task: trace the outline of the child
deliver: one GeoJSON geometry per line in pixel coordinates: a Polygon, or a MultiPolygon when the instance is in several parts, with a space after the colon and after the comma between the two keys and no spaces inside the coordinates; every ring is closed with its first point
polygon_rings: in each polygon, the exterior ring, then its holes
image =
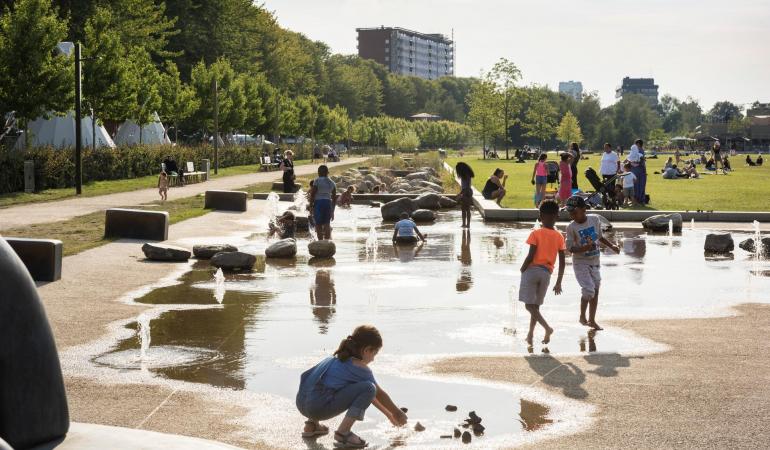
{"type": "Polygon", "coordinates": [[[563,206],[565,201],[572,195],[572,178],[573,176],[571,166],[572,154],[565,152],[561,154],[561,161],[559,165],[560,173],[560,181],[558,195],[560,205],[563,206]]]}
{"type": "Polygon", "coordinates": [[[635,174],[631,170],[631,164],[627,162],[624,166],[624,171],[621,175],[622,179],[623,193],[624,200],[623,205],[624,207],[636,205],[635,192],[635,185],[637,182],[637,178],[635,174]]]}
{"type": "Polygon", "coordinates": [[[622,184],[619,183],[614,185],[615,191],[615,200],[616,206],[619,206],[624,205],[625,199],[625,197],[623,189],[622,184]]]}
{"type": "Polygon", "coordinates": [[[161,171],[159,176],[158,183],[159,194],[162,202],[167,200],[167,195],[169,184],[169,179],[167,174],[165,171],[161,171]]]}
{"type": "Polygon", "coordinates": [[[561,233],[553,228],[559,214],[559,207],[556,202],[549,200],[541,202],[539,210],[539,217],[542,227],[531,232],[526,242],[530,245],[529,252],[520,269],[522,273],[519,292],[519,301],[523,302],[531,316],[529,330],[526,341],[531,348],[533,344],[533,336],[535,325],[539,322],[544,329],[545,333],[542,343],[547,345],[554,330],[549,326],[538,309],[543,303],[554,267],[557,253],[559,257],[559,268],[558,277],[553,289],[556,295],[560,295],[562,291],[562,282],[565,264],[565,241],[561,233]]]}
{"type": "Polygon", "coordinates": [[[395,225],[392,239],[394,243],[416,243],[418,240],[425,241],[427,234],[423,235],[418,229],[415,223],[405,211],[400,214],[400,220],[395,225]]]}
{"type": "Polygon", "coordinates": [[[536,186],[536,188],[534,200],[535,208],[538,208],[544,197],[548,178],[548,172],[546,164],[547,154],[543,152],[539,157],[537,162],[534,166],[531,183],[536,186]]]}
{"type": "Polygon", "coordinates": [[[351,206],[352,196],[355,190],[355,186],[348,186],[347,188],[339,197],[337,204],[340,207],[345,207],[347,208],[351,206]]]}
{"type": "Polygon", "coordinates": [[[601,279],[600,270],[600,250],[597,243],[601,243],[610,248],[616,253],[620,252],[619,247],[605,239],[602,235],[601,222],[598,216],[593,214],[587,215],[586,210],[587,205],[582,197],[574,196],[567,201],[566,207],[572,221],[567,228],[567,247],[573,255],[573,267],[576,278],[581,289],[580,323],[590,327],[595,330],[603,330],[595,321],[601,279]],[[586,309],[589,305],[589,317],[586,321],[586,309]]]}
{"type": "Polygon", "coordinates": [[[463,162],[458,162],[455,168],[455,172],[460,179],[461,189],[457,197],[459,203],[460,203],[462,214],[462,224],[461,228],[470,228],[471,211],[472,199],[473,195],[472,188],[472,178],[474,177],[474,173],[470,166],[463,162]]]}
{"type": "Polygon", "coordinates": [[[301,375],[301,380],[296,400],[296,405],[301,414],[308,418],[302,434],[302,438],[312,438],[328,434],[329,430],[326,426],[319,424],[320,420],[327,420],[347,411],[334,435],[336,448],[365,448],[368,443],[350,431],[356,420],[360,421],[364,419],[365,410],[372,404],[384,414],[394,426],[403,426],[407,420],[406,414],[397,407],[385,391],[378,385],[368,364],[372,363],[382,346],[382,339],[378,330],[373,326],[363,325],[356,328],[353,333],[342,341],[332,357],[328,357],[301,375]]]}
{"type": "Polygon", "coordinates": [[[295,215],[290,211],[286,211],[280,216],[275,219],[277,220],[269,222],[269,238],[276,234],[278,235],[280,239],[294,238],[296,229],[295,215]]]}

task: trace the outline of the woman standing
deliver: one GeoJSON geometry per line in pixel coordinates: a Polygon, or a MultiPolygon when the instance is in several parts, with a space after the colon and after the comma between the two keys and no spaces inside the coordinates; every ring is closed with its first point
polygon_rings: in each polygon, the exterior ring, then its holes
{"type": "Polygon", "coordinates": [[[572,155],[571,169],[572,173],[572,189],[578,189],[577,175],[578,173],[578,163],[581,157],[581,152],[578,143],[572,142],[570,148],[570,152],[572,155]]]}
{"type": "Polygon", "coordinates": [[[561,161],[559,165],[560,171],[560,181],[558,195],[560,205],[564,206],[566,200],[572,196],[572,182],[573,176],[571,166],[571,154],[567,152],[561,153],[561,161]]]}
{"type": "Polygon", "coordinates": [[[643,142],[641,139],[637,139],[631,149],[627,160],[631,165],[631,172],[637,177],[637,183],[635,189],[635,197],[638,205],[643,205],[647,204],[646,199],[646,182],[647,178],[646,167],[646,163],[644,153],[643,142]]]}
{"type": "Polygon", "coordinates": [[[282,180],[283,182],[283,193],[295,193],[295,188],[294,184],[295,178],[293,159],[293,152],[290,150],[286,150],[280,164],[280,168],[283,172],[282,180]]]}
{"type": "Polygon", "coordinates": [[[463,162],[458,162],[455,167],[455,171],[461,182],[461,189],[457,199],[460,202],[462,214],[462,224],[461,228],[470,228],[471,208],[473,194],[471,184],[474,173],[470,166],[463,162]]]}

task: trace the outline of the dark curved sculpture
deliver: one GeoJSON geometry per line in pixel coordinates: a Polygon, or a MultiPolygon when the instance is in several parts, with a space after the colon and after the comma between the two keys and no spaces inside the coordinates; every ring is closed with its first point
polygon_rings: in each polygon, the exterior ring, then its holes
{"type": "Polygon", "coordinates": [[[60,364],[52,332],[32,278],[23,263],[5,240],[0,237],[0,438],[16,449],[24,449],[59,439],[65,435],[69,428],[69,416],[66,396],[60,364]]]}

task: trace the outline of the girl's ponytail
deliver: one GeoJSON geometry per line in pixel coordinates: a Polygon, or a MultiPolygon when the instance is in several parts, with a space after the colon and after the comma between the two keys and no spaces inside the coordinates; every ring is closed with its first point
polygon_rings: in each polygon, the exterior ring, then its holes
{"type": "Polygon", "coordinates": [[[338,348],[334,353],[337,358],[344,362],[352,357],[360,359],[362,351],[367,347],[372,347],[378,349],[382,347],[382,339],[380,333],[374,326],[366,325],[361,325],[354,330],[353,334],[342,340],[338,348]]]}

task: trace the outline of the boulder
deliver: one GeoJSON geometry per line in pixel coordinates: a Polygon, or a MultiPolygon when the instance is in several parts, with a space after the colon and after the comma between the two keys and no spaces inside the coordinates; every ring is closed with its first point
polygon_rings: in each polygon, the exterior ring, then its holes
{"type": "Polygon", "coordinates": [[[410,214],[419,209],[413,200],[408,198],[399,198],[401,199],[394,200],[385,204],[380,208],[382,217],[385,220],[398,220],[402,212],[410,214]]]}
{"type": "Polygon", "coordinates": [[[410,181],[415,180],[421,180],[426,181],[428,180],[430,175],[426,172],[415,172],[406,175],[405,178],[410,181]]]}
{"type": "Polygon", "coordinates": [[[271,258],[292,258],[296,255],[297,251],[297,247],[295,239],[291,238],[279,240],[268,247],[265,251],[266,257],[271,258]]]}
{"type": "Polygon", "coordinates": [[[295,214],[295,223],[296,231],[309,231],[309,218],[307,214],[295,214]]]}
{"type": "Polygon", "coordinates": [[[418,209],[411,214],[411,218],[416,222],[420,223],[421,222],[430,222],[435,221],[436,217],[434,212],[430,210],[426,209],[418,209]]]}
{"type": "MultiPolygon", "coordinates": [[[[750,253],[755,253],[757,252],[755,240],[752,237],[741,242],[739,245],[740,248],[750,253]]],[[[761,239],[762,245],[762,256],[770,256],[770,237],[766,237],[761,239]]]]}
{"type": "Polygon", "coordinates": [[[673,231],[682,231],[682,216],[678,213],[671,214],[664,214],[651,216],[641,222],[645,229],[655,232],[668,232],[669,228],[669,221],[673,221],[673,231]]]}
{"type": "Polygon", "coordinates": [[[414,199],[415,205],[420,209],[424,209],[437,210],[441,208],[441,198],[442,196],[436,193],[426,193],[421,195],[414,199]]]}
{"type": "Polygon", "coordinates": [[[212,256],[210,262],[212,266],[226,270],[248,270],[252,269],[256,262],[256,256],[246,253],[238,251],[233,252],[221,252],[212,256]]]}
{"type": "Polygon", "coordinates": [[[158,261],[172,261],[183,262],[188,260],[191,256],[191,252],[184,248],[169,245],[152,243],[145,243],[142,247],[142,251],[147,259],[158,261]]]}
{"type": "Polygon", "coordinates": [[[379,178],[372,174],[367,174],[362,180],[367,181],[373,183],[374,185],[378,185],[382,184],[382,182],[379,178]]]}
{"type": "Polygon", "coordinates": [[[233,252],[238,251],[237,247],[227,244],[210,244],[206,245],[195,245],[193,248],[193,253],[197,259],[209,259],[217,253],[224,252],[233,252]]]}
{"type": "Polygon", "coordinates": [[[360,181],[355,184],[357,194],[358,193],[365,193],[369,192],[369,186],[364,181],[360,181]]]}
{"type": "Polygon", "coordinates": [[[417,185],[423,188],[426,188],[438,193],[443,193],[444,191],[444,187],[439,184],[438,184],[428,181],[417,180],[417,185]]]}
{"type": "Polygon", "coordinates": [[[707,234],[704,246],[704,251],[710,253],[728,253],[734,251],[734,242],[730,233],[724,234],[707,234]]]}
{"type": "Polygon", "coordinates": [[[311,255],[318,258],[328,258],[334,256],[336,252],[336,246],[334,242],[329,240],[316,240],[318,241],[313,241],[308,244],[308,250],[311,255]]]}
{"type": "Polygon", "coordinates": [[[445,196],[441,196],[439,200],[439,204],[441,208],[453,208],[457,206],[457,201],[449,197],[445,196]]]}

